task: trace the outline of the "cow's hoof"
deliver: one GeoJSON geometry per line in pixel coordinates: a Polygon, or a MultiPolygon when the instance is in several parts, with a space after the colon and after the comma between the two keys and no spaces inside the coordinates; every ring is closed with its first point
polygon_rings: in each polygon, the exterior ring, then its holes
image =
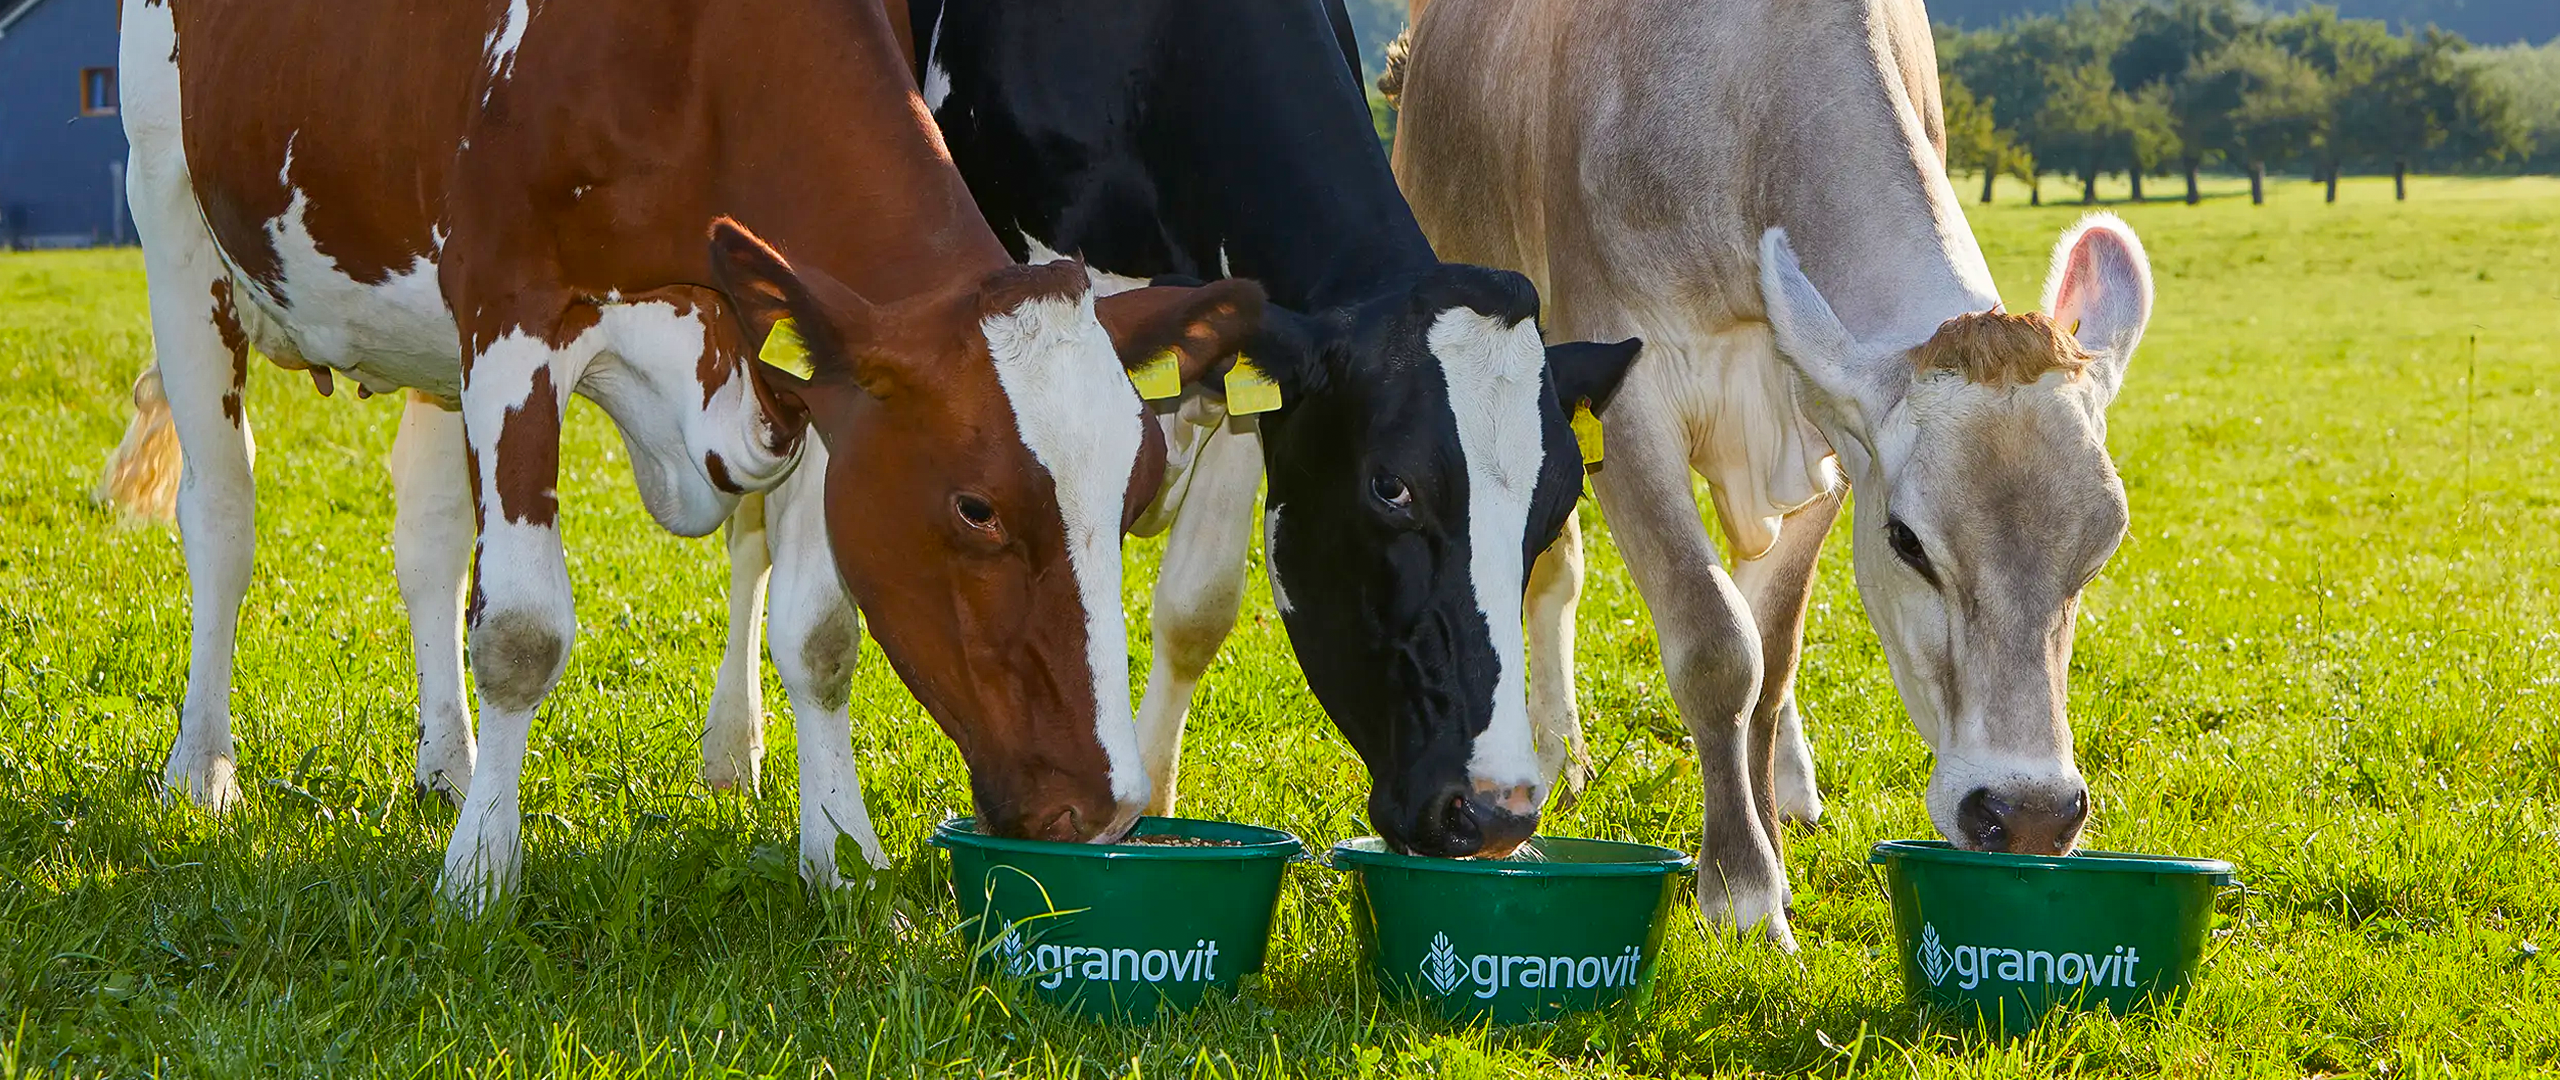
{"type": "Polygon", "coordinates": [[[752,760],[742,763],[736,756],[725,754],[706,754],[702,768],[702,775],[705,786],[714,791],[740,791],[751,797],[758,793],[760,782],[759,770],[752,760]]]}
{"type": "Polygon", "coordinates": [[[1748,939],[1757,939],[1783,953],[1795,953],[1798,947],[1792,931],[1789,910],[1790,895],[1784,883],[1727,888],[1724,882],[1717,880],[1713,865],[1702,865],[1698,877],[1698,897],[1700,916],[1709,928],[1730,928],[1748,939]]]}
{"type": "Polygon", "coordinates": [[[174,755],[164,778],[165,791],[171,799],[182,797],[200,808],[217,814],[226,812],[239,802],[241,794],[236,777],[236,763],[230,755],[205,755],[191,762],[181,762],[178,755],[174,755]]]}
{"type": "Polygon", "coordinates": [[[450,809],[459,810],[470,785],[473,764],[468,758],[440,763],[430,760],[430,754],[422,754],[413,778],[413,789],[421,802],[440,798],[450,809]]]}
{"type": "Polygon", "coordinates": [[[419,776],[413,779],[413,794],[421,804],[440,802],[446,810],[458,811],[462,805],[468,785],[468,775],[456,778],[440,770],[432,773],[419,776]]]}
{"type": "Polygon", "coordinates": [[[477,918],[489,912],[518,886],[520,853],[516,828],[488,829],[476,840],[466,837],[468,814],[463,822],[457,824],[455,840],[449,844],[445,865],[438,884],[438,896],[444,907],[466,918],[477,918]]]}

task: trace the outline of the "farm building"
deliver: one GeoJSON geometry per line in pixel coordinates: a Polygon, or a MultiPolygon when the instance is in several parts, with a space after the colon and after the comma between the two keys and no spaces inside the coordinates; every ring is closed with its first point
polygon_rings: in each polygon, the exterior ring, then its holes
{"type": "Polygon", "coordinates": [[[119,11],[117,0],[0,0],[0,248],[45,247],[131,242],[132,232],[121,183],[128,149],[118,111],[117,59],[119,11]]]}

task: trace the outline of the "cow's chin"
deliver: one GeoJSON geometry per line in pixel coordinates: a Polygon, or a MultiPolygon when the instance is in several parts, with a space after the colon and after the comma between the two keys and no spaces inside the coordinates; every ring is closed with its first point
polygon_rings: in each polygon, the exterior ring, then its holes
{"type": "Polygon", "coordinates": [[[1143,812],[1143,805],[1090,804],[1086,802],[1048,800],[1026,811],[1018,811],[981,800],[979,813],[980,831],[997,836],[1064,843],[1111,844],[1126,840],[1143,812]]]}
{"type": "Polygon", "coordinates": [[[1471,854],[1460,856],[1438,856],[1421,852],[1399,839],[1385,838],[1386,847],[1398,854],[1415,857],[1472,859],[1479,860],[1498,860],[1507,858],[1514,854],[1527,843],[1528,838],[1505,841],[1486,846],[1471,854]]]}
{"type": "Polygon", "coordinates": [[[1131,806],[1120,811],[1119,816],[1107,827],[1087,842],[1102,845],[1122,843],[1129,838],[1143,812],[1143,806],[1131,806]]]}

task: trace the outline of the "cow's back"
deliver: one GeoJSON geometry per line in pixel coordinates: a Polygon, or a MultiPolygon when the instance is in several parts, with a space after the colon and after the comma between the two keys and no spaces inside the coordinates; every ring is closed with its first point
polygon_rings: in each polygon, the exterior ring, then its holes
{"type": "Polygon", "coordinates": [[[281,270],[267,223],[287,216],[297,191],[327,190],[335,198],[309,200],[301,216],[326,255],[351,279],[377,282],[433,254],[452,164],[488,89],[494,51],[515,45],[505,40],[508,0],[467,0],[391,7],[308,0],[194,0],[174,7],[185,157],[207,224],[233,263],[251,278],[270,285],[281,270]]]}
{"type": "Polygon", "coordinates": [[[1426,230],[1445,256],[1519,267],[1537,281],[1567,334],[1628,333],[1637,328],[1578,322],[1583,297],[1606,294],[1614,305],[1675,306],[1713,326],[1760,319],[1756,249],[1763,229],[1802,222],[1852,222],[1881,212],[1923,220],[1932,216],[1903,145],[1942,142],[1933,51],[1918,0],[1623,0],[1595,6],[1566,0],[1432,0],[1416,30],[1397,146],[1397,174],[1426,230]],[[1838,159],[1843,146],[1875,151],[1882,165],[1838,159]]]}

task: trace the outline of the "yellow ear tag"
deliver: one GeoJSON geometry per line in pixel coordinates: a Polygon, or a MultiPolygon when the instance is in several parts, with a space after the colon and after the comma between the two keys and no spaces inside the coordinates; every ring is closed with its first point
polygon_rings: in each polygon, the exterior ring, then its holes
{"type": "Polygon", "coordinates": [[[809,352],[792,318],[785,318],[775,322],[758,354],[759,360],[805,379],[813,377],[814,371],[809,352]]]}
{"type": "Polygon", "coordinates": [[[1578,402],[1570,423],[1581,453],[1582,460],[1587,472],[1597,472],[1603,460],[1603,426],[1601,420],[1592,410],[1588,401],[1578,402]]]}
{"type": "Polygon", "coordinates": [[[1243,416],[1275,411],[1282,406],[1282,394],[1278,383],[1247,357],[1240,355],[1225,378],[1226,410],[1230,416],[1243,416]]]}
{"type": "Polygon", "coordinates": [[[1148,401],[1165,400],[1179,397],[1182,392],[1178,352],[1168,347],[1156,353],[1137,367],[1128,372],[1130,380],[1141,398],[1148,401]]]}

